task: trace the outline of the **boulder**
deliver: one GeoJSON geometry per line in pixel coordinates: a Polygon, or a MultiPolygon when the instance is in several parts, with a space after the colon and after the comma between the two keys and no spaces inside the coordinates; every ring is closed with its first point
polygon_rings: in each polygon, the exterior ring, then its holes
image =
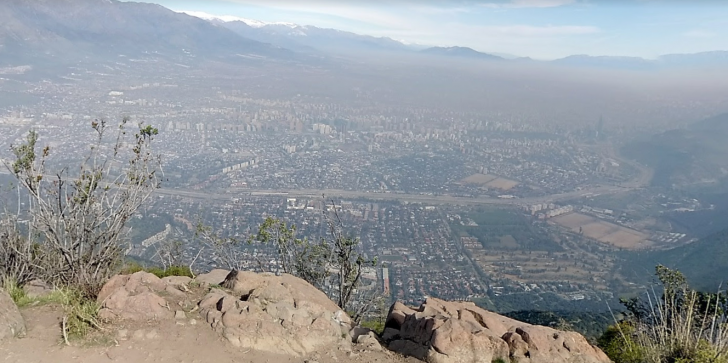
{"type": "Polygon", "coordinates": [[[372,351],[382,351],[383,349],[376,334],[373,332],[368,332],[370,333],[360,335],[356,338],[356,342],[358,347],[365,350],[372,351]]]}
{"type": "Polygon", "coordinates": [[[35,279],[27,283],[22,287],[26,295],[31,298],[37,298],[46,296],[53,292],[53,288],[48,284],[44,281],[39,279],[35,279]]]}
{"type": "Polygon", "coordinates": [[[215,269],[207,273],[199,275],[192,280],[204,286],[215,285],[221,285],[226,278],[231,272],[230,270],[219,269],[215,269]]]}
{"type": "Polygon", "coordinates": [[[165,284],[176,287],[181,288],[185,288],[189,284],[192,279],[192,278],[185,276],[169,276],[161,279],[165,284]]]}
{"type": "Polygon", "coordinates": [[[25,336],[26,330],[25,322],[17,306],[8,293],[0,288],[0,341],[12,337],[21,337],[25,336]]]}
{"type": "Polygon", "coordinates": [[[586,339],[578,333],[560,331],[547,327],[527,324],[482,309],[470,302],[449,302],[429,297],[416,311],[397,302],[392,306],[386,322],[383,337],[391,350],[434,363],[458,363],[462,362],[489,363],[497,359],[521,363],[606,363],[611,361],[602,351],[588,343],[586,339]]]}
{"type": "Polygon", "coordinates": [[[350,318],[322,292],[303,280],[287,274],[279,276],[249,272],[239,272],[233,271],[227,277],[223,284],[232,294],[220,289],[214,289],[199,302],[200,313],[207,323],[235,346],[244,349],[248,349],[300,356],[324,349],[328,350],[351,346],[348,332],[352,329],[350,318]]]}
{"type": "Polygon", "coordinates": [[[130,275],[118,275],[111,278],[102,288],[97,299],[101,307],[98,315],[103,319],[108,320],[125,319],[134,321],[165,320],[174,318],[174,314],[169,308],[169,303],[159,294],[171,295],[180,294],[184,295],[184,293],[169,285],[156,276],[150,273],[140,271],[130,275]]]}

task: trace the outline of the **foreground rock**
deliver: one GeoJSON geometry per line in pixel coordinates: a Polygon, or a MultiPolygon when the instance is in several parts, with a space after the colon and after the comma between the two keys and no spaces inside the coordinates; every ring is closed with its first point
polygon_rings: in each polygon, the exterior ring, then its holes
{"type": "Polygon", "coordinates": [[[226,278],[230,272],[230,270],[215,269],[207,273],[198,275],[193,281],[201,285],[206,287],[212,285],[222,285],[226,278]]]}
{"type": "Polygon", "coordinates": [[[34,298],[38,298],[46,296],[53,292],[52,287],[47,283],[39,279],[35,279],[27,283],[22,287],[27,297],[34,298]]]}
{"type": "Polygon", "coordinates": [[[105,320],[115,320],[120,319],[136,321],[163,320],[174,319],[174,311],[170,309],[170,303],[160,295],[170,298],[184,299],[186,295],[183,291],[184,284],[190,278],[168,278],[164,281],[151,273],[141,271],[130,275],[118,275],[111,278],[104,286],[98,296],[97,300],[101,306],[99,317],[105,320]]]}
{"type": "Polygon", "coordinates": [[[287,274],[277,276],[268,273],[233,272],[228,275],[222,285],[233,292],[232,294],[214,288],[199,304],[200,312],[206,321],[236,347],[297,356],[301,356],[323,350],[350,349],[351,344],[348,333],[351,328],[351,319],[322,292],[303,280],[287,274]]]}
{"type": "Polygon", "coordinates": [[[431,363],[490,363],[499,358],[505,361],[524,363],[606,363],[611,361],[602,351],[588,343],[584,337],[578,333],[560,331],[547,327],[527,324],[484,310],[469,302],[448,302],[437,299],[429,298],[416,311],[396,302],[390,310],[383,337],[389,344],[389,349],[409,356],[413,356],[431,363]]]}
{"type": "Polygon", "coordinates": [[[19,311],[18,307],[7,292],[1,289],[0,290],[0,341],[12,337],[23,337],[26,333],[26,327],[22,316],[19,311]]]}

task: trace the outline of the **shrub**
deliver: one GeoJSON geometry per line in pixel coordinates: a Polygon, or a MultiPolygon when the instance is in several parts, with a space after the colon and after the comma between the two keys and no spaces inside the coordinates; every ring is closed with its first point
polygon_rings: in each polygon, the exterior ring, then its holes
{"type": "Polygon", "coordinates": [[[18,229],[17,216],[13,216],[6,212],[4,216],[0,218],[0,261],[4,261],[0,264],[0,279],[4,280],[9,279],[17,282],[17,284],[22,285],[36,277],[36,268],[40,262],[40,258],[38,246],[31,240],[24,237],[18,229]]]}
{"type": "Polygon", "coordinates": [[[685,277],[680,272],[658,265],[655,270],[662,289],[660,297],[654,290],[646,295],[646,301],[636,298],[622,301],[628,311],[625,320],[608,329],[600,340],[600,345],[614,362],[687,363],[728,363],[728,322],[726,298],[721,293],[713,294],[700,293],[690,288],[685,277]]]}
{"type": "Polygon", "coordinates": [[[98,319],[98,313],[100,309],[100,305],[93,299],[89,298],[86,293],[78,289],[67,287],[55,289],[43,296],[32,297],[27,295],[23,289],[14,281],[6,278],[3,282],[2,288],[7,291],[18,307],[35,306],[49,304],[57,304],[61,306],[64,312],[64,316],[61,326],[64,338],[68,344],[68,339],[77,339],[84,338],[90,331],[98,329],[102,329],[101,324],[98,319]]]}
{"type": "Polygon", "coordinates": [[[166,269],[158,267],[145,267],[135,262],[129,262],[122,269],[120,273],[123,274],[132,274],[140,271],[144,271],[155,275],[160,278],[172,276],[184,276],[194,278],[194,276],[192,272],[188,266],[170,266],[166,269]]]}
{"type": "Polygon", "coordinates": [[[364,319],[360,324],[361,327],[370,329],[376,333],[376,334],[380,335],[383,333],[385,326],[385,322],[380,319],[375,318],[373,319],[364,319]]]}
{"type": "Polygon", "coordinates": [[[627,321],[621,321],[609,327],[598,340],[597,344],[604,352],[611,359],[615,362],[622,363],[640,363],[644,362],[644,358],[642,348],[634,339],[635,331],[633,324],[627,321]]]}
{"type": "Polygon", "coordinates": [[[98,313],[100,309],[100,305],[93,299],[88,298],[84,292],[77,290],[68,288],[60,290],[62,300],[61,302],[65,315],[62,325],[63,333],[67,343],[69,338],[76,339],[84,338],[90,331],[102,329],[100,321],[98,319],[98,313]]]}
{"type": "MultiPolygon", "coordinates": [[[[91,123],[95,138],[91,143],[89,151],[74,174],[72,168],[63,168],[59,171],[50,171],[45,167],[52,150],[48,146],[37,150],[38,133],[30,131],[24,143],[11,146],[15,159],[9,167],[19,184],[28,193],[29,237],[25,244],[24,254],[28,254],[28,246],[33,246],[40,265],[34,272],[47,281],[77,289],[86,296],[93,297],[109,277],[114,274],[123,256],[122,243],[126,235],[126,223],[160,185],[160,158],[152,153],[151,143],[158,130],[148,125],[140,125],[132,142],[127,134],[126,126],[130,119],[124,118],[116,131],[116,135],[109,137],[106,122],[97,120],[91,123]],[[122,164],[122,171],[112,171],[122,164]]],[[[24,281],[23,276],[13,276],[19,283],[24,281]]]]}

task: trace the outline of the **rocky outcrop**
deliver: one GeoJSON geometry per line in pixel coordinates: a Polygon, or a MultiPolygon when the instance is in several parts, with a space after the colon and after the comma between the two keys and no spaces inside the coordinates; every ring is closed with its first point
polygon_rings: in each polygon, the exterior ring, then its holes
{"type": "Polygon", "coordinates": [[[142,271],[129,275],[118,275],[111,278],[103,287],[98,296],[97,300],[101,306],[99,317],[105,320],[125,319],[135,321],[163,320],[174,319],[174,311],[170,310],[170,304],[163,296],[173,299],[184,299],[186,295],[181,287],[189,278],[179,277],[169,278],[165,281],[150,273],[142,271]]]}
{"type": "Polygon", "coordinates": [[[393,305],[388,316],[383,337],[391,350],[432,363],[489,363],[499,358],[506,361],[522,363],[606,363],[611,361],[602,351],[588,343],[584,337],[578,333],[560,331],[547,327],[527,324],[484,310],[469,302],[448,302],[430,297],[416,311],[397,302],[393,305]]]}
{"type": "Polygon", "coordinates": [[[231,294],[220,289],[213,289],[199,304],[200,312],[206,321],[236,347],[300,356],[324,349],[349,349],[351,344],[348,333],[351,328],[351,319],[322,292],[300,278],[285,274],[278,276],[268,273],[238,272],[232,271],[221,285],[233,292],[231,294]]]}
{"type": "Polygon", "coordinates": [[[8,293],[0,288],[0,341],[12,337],[20,337],[24,336],[26,332],[26,328],[24,320],[17,306],[8,293]]]}
{"type": "Polygon", "coordinates": [[[215,269],[207,273],[198,275],[193,281],[203,286],[217,285],[221,285],[225,280],[228,275],[232,271],[221,269],[215,269]]]}

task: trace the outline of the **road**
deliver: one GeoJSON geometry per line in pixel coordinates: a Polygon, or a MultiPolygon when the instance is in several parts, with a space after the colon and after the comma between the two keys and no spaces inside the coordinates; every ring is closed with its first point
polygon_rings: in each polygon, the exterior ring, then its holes
{"type": "MultiPolygon", "coordinates": [[[[481,197],[474,198],[445,195],[430,195],[395,193],[378,193],[332,189],[317,190],[311,189],[279,189],[275,190],[259,189],[229,189],[224,192],[213,193],[193,190],[170,188],[161,188],[158,193],[164,195],[172,195],[200,199],[228,201],[232,198],[244,196],[253,196],[304,197],[315,198],[323,196],[356,199],[387,200],[427,204],[482,205],[527,205],[556,202],[592,195],[617,194],[627,192],[644,186],[651,176],[648,170],[640,166],[640,174],[632,181],[624,183],[620,186],[608,185],[599,186],[583,190],[532,198],[503,198],[481,197]]],[[[4,167],[0,167],[0,174],[10,174],[4,167]]]]}
{"type": "Polygon", "coordinates": [[[443,195],[427,195],[396,193],[375,193],[334,189],[317,190],[311,189],[282,189],[274,190],[252,189],[230,189],[223,193],[213,193],[180,189],[163,188],[158,191],[158,194],[182,196],[191,198],[215,200],[229,200],[236,197],[249,196],[277,197],[314,198],[323,196],[356,199],[390,200],[415,203],[434,204],[477,205],[488,204],[511,205],[522,205],[561,201],[590,195],[622,193],[633,189],[614,186],[600,186],[591,189],[531,198],[516,198],[508,199],[485,197],[472,198],[443,195]]]}

